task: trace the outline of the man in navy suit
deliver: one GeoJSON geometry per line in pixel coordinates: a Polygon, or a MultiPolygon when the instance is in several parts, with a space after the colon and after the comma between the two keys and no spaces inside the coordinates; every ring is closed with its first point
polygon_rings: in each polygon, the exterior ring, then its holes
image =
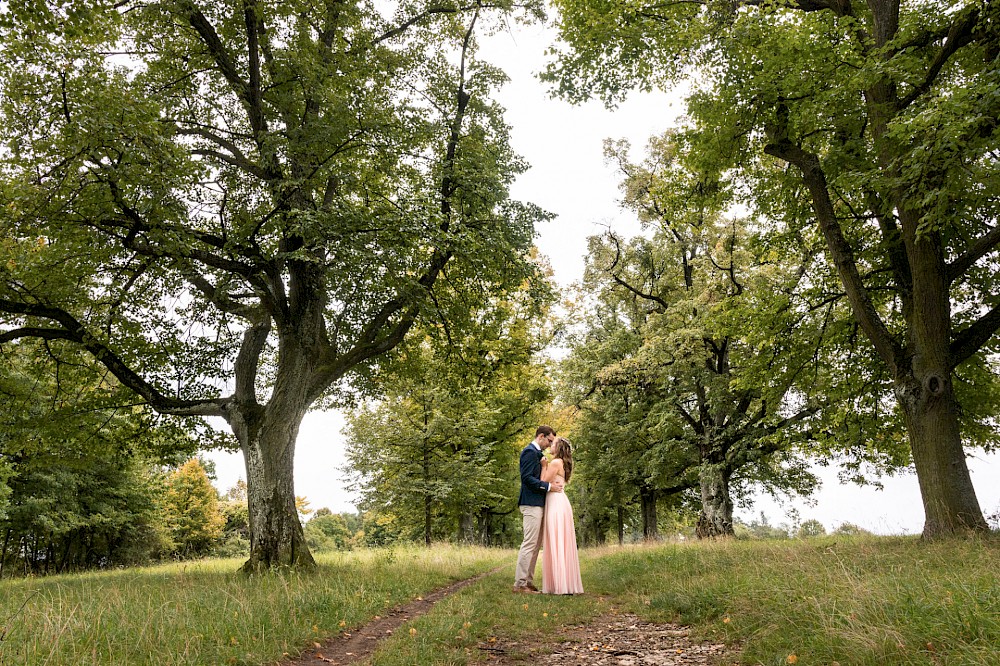
{"type": "Polygon", "coordinates": [[[555,430],[545,424],[536,429],[535,439],[524,448],[520,455],[520,468],[521,484],[518,504],[523,518],[523,531],[524,537],[519,551],[513,591],[520,593],[538,593],[537,588],[533,584],[533,576],[539,551],[541,546],[545,499],[548,492],[563,492],[563,482],[559,479],[550,484],[541,480],[543,451],[553,443],[556,437],[555,430]]]}

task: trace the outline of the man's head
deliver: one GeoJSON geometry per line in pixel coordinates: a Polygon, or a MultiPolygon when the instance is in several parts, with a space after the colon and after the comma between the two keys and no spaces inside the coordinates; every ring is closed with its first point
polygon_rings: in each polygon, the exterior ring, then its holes
{"type": "Polygon", "coordinates": [[[554,429],[546,425],[541,425],[536,429],[536,433],[534,441],[542,450],[547,449],[554,441],[556,437],[556,433],[554,429]]]}

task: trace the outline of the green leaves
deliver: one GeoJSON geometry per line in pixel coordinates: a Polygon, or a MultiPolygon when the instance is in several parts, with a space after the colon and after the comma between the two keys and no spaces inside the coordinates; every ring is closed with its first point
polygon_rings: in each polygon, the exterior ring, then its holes
{"type": "Polygon", "coordinates": [[[530,436],[550,398],[546,366],[535,356],[543,345],[540,328],[547,316],[551,295],[530,281],[504,297],[466,313],[455,328],[428,330],[423,338],[402,345],[398,358],[378,378],[384,388],[384,398],[355,408],[348,420],[348,470],[361,497],[361,507],[397,525],[406,538],[479,540],[490,543],[501,516],[508,515],[517,487],[517,455],[530,436]],[[475,537],[471,528],[474,520],[486,531],[475,537]]]}
{"type": "Polygon", "coordinates": [[[177,552],[182,556],[187,557],[205,554],[222,533],[226,521],[220,509],[217,492],[208,477],[205,469],[198,459],[192,458],[172,472],[165,480],[165,492],[163,499],[166,523],[177,552]]]}

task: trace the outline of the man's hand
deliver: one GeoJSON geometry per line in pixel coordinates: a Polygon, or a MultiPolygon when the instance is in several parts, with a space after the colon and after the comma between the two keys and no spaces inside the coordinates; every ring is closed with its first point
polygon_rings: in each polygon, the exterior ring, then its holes
{"type": "Polygon", "coordinates": [[[557,479],[550,483],[550,490],[554,492],[562,492],[564,487],[564,482],[558,479],[557,479]]]}

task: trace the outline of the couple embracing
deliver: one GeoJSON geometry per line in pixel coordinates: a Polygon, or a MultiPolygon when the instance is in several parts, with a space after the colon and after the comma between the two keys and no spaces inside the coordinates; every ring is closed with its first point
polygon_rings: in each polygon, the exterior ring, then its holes
{"type": "Polygon", "coordinates": [[[518,556],[515,578],[514,592],[539,593],[532,581],[539,550],[543,549],[543,561],[542,592],[549,594],[583,594],[578,557],[572,507],[563,491],[572,474],[572,446],[568,439],[558,437],[551,427],[543,425],[537,428],[534,440],[523,449],[520,456],[520,471],[521,483],[519,507],[523,517],[523,540],[518,556]],[[543,453],[547,449],[551,449],[552,461],[548,460],[543,453]]]}

